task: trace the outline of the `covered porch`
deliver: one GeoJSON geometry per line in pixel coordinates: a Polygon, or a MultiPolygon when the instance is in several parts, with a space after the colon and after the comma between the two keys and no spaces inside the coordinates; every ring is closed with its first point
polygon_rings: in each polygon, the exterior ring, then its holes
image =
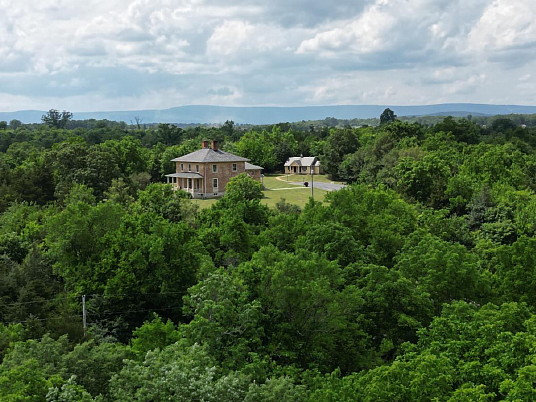
{"type": "Polygon", "coordinates": [[[175,173],[166,175],[166,180],[168,184],[172,184],[173,188],[177,190],[181,189],[190,193],[193,198],[204,198],[204,178],[201,174],[193,172],[185,172],[183,173],[175,173]]]}

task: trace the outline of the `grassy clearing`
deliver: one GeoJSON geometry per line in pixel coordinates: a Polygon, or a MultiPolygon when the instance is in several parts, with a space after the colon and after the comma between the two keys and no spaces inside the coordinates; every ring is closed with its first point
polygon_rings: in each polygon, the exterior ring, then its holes
{"type": "MultiPolygon", "coordinates": [[[[293,204],[302,207],[308,202],[311,195],[311,189],[300,186],[292,189],[285,189],[281,190],[273,189],[264,190],[264,197],[260,202],[270,207],[275,207],[275,204],[284,198],[287,203],[293,204]]],[[[321,201],[325,198],[326,191],[314,188],[314,197],[316,201],[321,201]]]]}
{"type": "MultiPolygon", "coordinates": [[[[280,175],[280,177],[286,181],[293,182],[302,182],[306,181],[311,182],[311,175],[280,175]]],[[[314,181],[317,182],[329,183],[344,184],[343,182],[330,180],[327,175],[314,175],[314,181]]]]}
{"type": "MultiPolygon", "coordinates": [[[[284,175],[268,175],[264,177],[263,182],[265,189],[263,192],[264,197],[261,201],[261,203],[273,208],[282,198],[287,202],[302,207],[307,203],[311,195],[311,187],[307,188],[301,185],[293,185],[286,181],[284,175]]],[[[200,199],[194,199],[193,202],[197,204],[202,209],[208,208],[214,204],[218,199],[208,199],[204,200],[200,199]]],[[[314,200],[321,201],[325,198],[326,191],[314,188],[314,200]]],[[[301,176],[302,179],[308,176],[301,176]]],[[[294,175],[290,175],[289,177],[294,177],[294,175]]],[[[315,179],[321,176],[315,176],[315,179]]]]}
{"type": "Polygon", "coordinates": [[[266,189],[270,189],[270,190],[274,189],[287,188],[291,187],[292,188],[297,187],[295,188],[300,188],[301,186],[292,185],[284,179],[284,176],[278,175],[271,175],[269,176],[265,176],[263,179],[263,184],[266,189]]]}

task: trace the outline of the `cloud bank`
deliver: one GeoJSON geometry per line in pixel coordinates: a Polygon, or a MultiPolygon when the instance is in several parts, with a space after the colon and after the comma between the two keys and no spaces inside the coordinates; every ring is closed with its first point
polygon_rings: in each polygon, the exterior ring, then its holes
{"type": "Polygon", "coordinates": [[[0,110],[57,108],[80,111],[171,107],[186,104],[255,105],[396,104],[402,105],[459,102],[534,104],[536,92],[536,23],[536,12],[531,0],[357,0],[341,0],[335,3],[306,0],[237,1],[211,0],[87,0],[83,2],[64,0],[0,0],[3,21],[0,25],[0,110]]]}

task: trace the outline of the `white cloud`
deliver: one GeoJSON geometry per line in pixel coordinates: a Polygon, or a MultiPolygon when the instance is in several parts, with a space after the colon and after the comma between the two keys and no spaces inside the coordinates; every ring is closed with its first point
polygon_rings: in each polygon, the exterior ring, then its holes
{"type": "Polygon", "coordinates": [[[87,110],[98,105],[99,109],[120,109],[134,107],[164,107],[200,103],[236,105],[278,105],[365,103],[435,103],[443,101],[489,102],[493,99],[508,99],[515,103],[533,103],[536,38],[535,10],[530,0],[342,0],[331,2],[272,0],[192,0],[87,0],[80,2],[69,0],[0,0],[3,21],[0,25],[0,87],[4,94],[4,108],[36,108],[53,101],[57,108],[87,110]]]}
{"type": "Polygon", "coordinates": [[[534,22],[536,18],[536,11],[532,0],[495,0],[486,8],[479,21],[474,26],[468,36],[468,47],[470,51],[476,53],[481,57],[508,63],[521,63],[536,59],[536,26],[534,22]]]}

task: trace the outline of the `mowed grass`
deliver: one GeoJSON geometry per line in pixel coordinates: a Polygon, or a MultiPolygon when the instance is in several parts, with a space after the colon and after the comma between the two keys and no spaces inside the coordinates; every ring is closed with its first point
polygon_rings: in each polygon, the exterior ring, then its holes
{"type": "MultiPolygon", "coordinates": [[[[266,175],[263,179],[265,190],[263,191],[264,197],[261,201],[261,203],[270,207],[275,207],[276,203],[283,199],[288,203],[303,207],[308,202],[311,195],[311,188],[300,185],[293,185],[286,181],[286,175],[266,175]]],[[[208,208],[217,202],[217,199],[194,199],[193,202],[197,204],[201,209],[208,208]]],[[[314,188],[314,198],[317,202],[323,200],[327,191],[314,188]]],[[[289,177],[300,177],[301,180],[293,180],[297,182],[310,181],[302,179],[308,176],[289,175],[289,177]]],[[[315,176],[315,179],[321,176],[315,176]]]]}
{"type": "MultiPolygon", "coordinates": [[[[285,198],[285,202],[303,207],[309,200],[311,196],[311,188],[301,187],[297,187],[292,189],[283,189],[279,190],[275,189],[268,189],[264,191],[264,197],[260,202],[270,207],[275,207],[276,203],[285,198]]],[[[314,188],[314,197],[315,201],[321,201],[325,198],[326,191],[314,188]]]]}
{"type": "MultiPolygon", "coordinates": [[[[306,181],[311,182],[311,175],[285,175],[287,174],[279,176],[282,177],[285,181],[294,182],[302,182],[306,181]]],[[[343,182],[330,180],[327,175],[314,175],[314,181],[317,182],[329,183],[344,184],[343,182]]]]}

